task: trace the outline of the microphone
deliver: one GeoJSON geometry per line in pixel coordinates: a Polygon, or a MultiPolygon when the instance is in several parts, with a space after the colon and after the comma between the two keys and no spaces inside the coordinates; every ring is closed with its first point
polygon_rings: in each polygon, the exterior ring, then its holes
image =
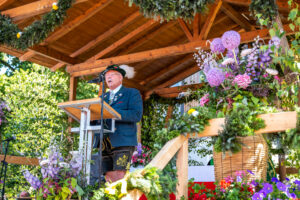
{"type": "Polygon", "coordinates": [[[103,71],[98,75],[99,76],[87,82],[90,83],[99,83],[105,80],[105,75],[104,77],[105,73],[109,70],[105,70],[103,71]]]}
{"type": "Polygon", "coordinates": [[[16,138],[17,137],[14,136],[10,137],[4,140],[2,140],[3,142],[6,141],[12,141],[16,139],[16,138]]]}

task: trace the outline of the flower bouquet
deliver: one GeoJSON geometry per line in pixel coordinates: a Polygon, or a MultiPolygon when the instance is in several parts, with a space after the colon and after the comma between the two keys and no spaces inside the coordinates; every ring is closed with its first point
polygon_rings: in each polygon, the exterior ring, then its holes
{"type": "Polygon", "coordinates": [[[150,162],[151,158],[151,152],[149,148],[145,146],[142,146],[140,142],[137,147],[137,150],[133,153],[131,161],[133,167],[141,166],[145,166],[146,165],[150,162]]]}
{"type": "Polygon", "coordinates": [[[76,197],[80,198],[84,193],[82,189],[79,185],[77,181],[77,176],[78,178],[82,167],[82,158],[78,152],[73,152],[72,158],[69,162],[65,162],[61,155],[59,151],[57,151],[55,146],[51,146],[49,149],[48,158],[40,161],[41,171],[41,180],[37,177],[32,174],[27,170],[23,173],[26,180],[30,183],[32,188],[36,191],[37,199],[51,199],[55,200],[62,199],[71,199],[71,197],[76,197]]]}

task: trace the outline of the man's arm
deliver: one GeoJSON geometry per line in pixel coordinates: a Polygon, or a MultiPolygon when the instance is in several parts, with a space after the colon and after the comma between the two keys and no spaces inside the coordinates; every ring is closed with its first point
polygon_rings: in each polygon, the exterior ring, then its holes
{"type": "Polygon", "coordinates": [[[118,108],[114,109],[121,115],[122,119],[122,121],[138,122],[141,120],[142,116],[143,108],[143,104],[141,96],[138,90],[131,90],[131,93],[129,97],[129,105],[128,110],[116,109],[118,108]]]}

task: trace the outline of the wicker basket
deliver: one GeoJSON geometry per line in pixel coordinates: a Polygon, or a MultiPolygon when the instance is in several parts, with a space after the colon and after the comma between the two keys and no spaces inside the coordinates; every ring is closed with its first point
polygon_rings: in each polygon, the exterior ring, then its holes
{"type": "Polygon", "coordinates": [[[254,136],[241,137],[240,140],[247,146],[243,146],[241,151],[231,156],[227,153],[226,154],[225,159],[222,155],[222,153],[218,153],[214,152],[213,155],[214,160],[215,176],[216,181],[219,181],[229,176],[236,177],[235,172],[241,170],[246,172],[248,182],[249,181],[255,179],[261,179],[266,180],[267,169],[268,163],[268,147],[266,142],[261,134],[258,134],[254,136]],[[250,170],[255,174],[253,175],[249,174],[246,170],[250,170]]]}

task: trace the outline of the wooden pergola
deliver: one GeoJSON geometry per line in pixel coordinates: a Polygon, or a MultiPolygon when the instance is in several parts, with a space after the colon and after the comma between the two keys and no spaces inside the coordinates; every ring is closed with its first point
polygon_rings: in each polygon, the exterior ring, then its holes
{"type": "MultiPolygon", "coordinates": [[[[172,85],[197,72],[199,68],[193,59],[192,55],[197,46],[207,50],[210,44],[206,41],[221,36],[225,31],[232,30],[240,31],[242,43],[252,42],[257,35],[264,39],[269,39],[268,29],[257,26],[254,18],[250,16],[249,7],[251,0],[216,0],[214,4],[209,6],[209,12],[205,14],[197,14],[189,23],[180,19],[167,22],[157,21],[143,17],[136,6],[129,7],[127,2],[123,0],[76,0],[72,8],[68,9],[68,16],[62,26],[56,29],[44,42],[25,51],[21,51],[4,46],[0,46],[0,51],[19,57],[23,61],[27,60],[48,67],[53,71],[66,66],[66,70],[70,75],[70,100],[75,100],[77,82],[78,78],[90,79],[111,64],[127,64],[134,67],[137,73],[134,79],[126,80],[123,85],[139,89],[145,98],[154,92],[167,97],[173,97],[178,95],[178,89],[167,89],[172,85]]],[[[0,7],[1,13],[10,16],[21,29],[27,26],[52,9],[52,3],[58,0],[0,0],[0,7]]],[[[283,27],[287,34],[293,34],[293,31],[289,28],[287,19],[289,8],[286,0],[277,0],[278,6],[283,27]]]]}

